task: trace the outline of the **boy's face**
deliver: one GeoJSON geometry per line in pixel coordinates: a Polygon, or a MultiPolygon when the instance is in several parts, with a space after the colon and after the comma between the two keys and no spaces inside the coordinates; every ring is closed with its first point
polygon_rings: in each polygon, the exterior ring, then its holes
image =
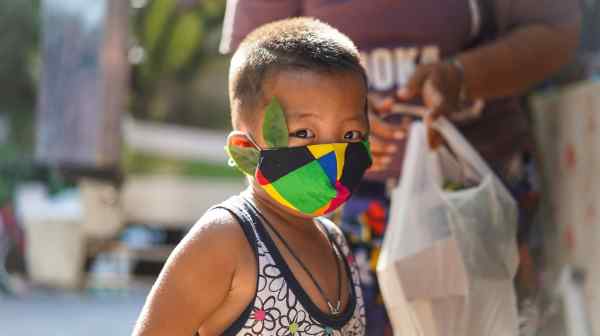
{"type": "MultiPolygon", "coordinates": [[[[265,102],[269,102],[273,97],[277,97],[283,109],[286,119],[289,132],[289,147],[303,146],[313,144],[349,142],[357,142],[367,139],[369,127],[365,107],[367,90],[364,83],[356,73],[330,73],[301,70],[287,70],[278,72],[265,80],[263,87],[265,102]]],[[[268,148],[262,136],[262,128],[252,133],[262,148],[268,148]]],[[[257,114],[264,118],[264,105],[257,114]]]]}
{"type": "MultiPolygon", "coordinates": [[[[269,148],[263,136],[263,125],[266,107],[275,96],[284,113],[288,131],[288,147],[297,147],[320,144],[351,143],[358,143],[368,138],[369,127],[365,107],[367,90],[361,77],[354,73],[329,73],[300,70],[289,70],[279,72],[267,78],[263,84],[264,102],[254,113],[260,119],[259,126],[252,130],[248,129],[242,131],[251,134],[259,147],[263,149],[269,148]]],[[[369,157],[361,157],[357,160],[351,162],[334,164],[331,168],[335,173],[337,165],[338,181],[334,183],[330,180],[331,176],[327,175],[326,181],[321,180],[325,171],[312,176],[307,175],[308,180],[296,180],[305,174],[315,174],[308,168],[310,164],[289,172],[280,171],[286,164],[277,164],[273,166],[260,168],[261,182],[253,179],[253,190],[267,202],[271,203],[290,215],[309,218],[334,209],[346,200],[352,187],[352,179],[357,180],[355,175],[363,173],[350,173],[347,177],[340,169],[367,169],[369,157]],[[269,184],[273,190],[269,192],[258,185],[265,185],[269,184]],[[307,201],[305,192],[312,193],[311,202],[307,201]],[[286,200],[282,202],[289,206],[282,206],[281,198],[286,200]],[[272,177],[290,173],[284,177],[272,177]],[[281,194],[274,196],[275,189],[281,194]],[[303,173],[297,173],[303,168],[303,173]]],[[[253,168],[247,167],[247,173],[255,172],[253,168]]],[[[230,135],[230,144],[235,142],[230,135]]],[[[336,151],[335,160],[340,160],[336,151]]],[[[290,158],[290,162],[299,160],[290,158]]]]}

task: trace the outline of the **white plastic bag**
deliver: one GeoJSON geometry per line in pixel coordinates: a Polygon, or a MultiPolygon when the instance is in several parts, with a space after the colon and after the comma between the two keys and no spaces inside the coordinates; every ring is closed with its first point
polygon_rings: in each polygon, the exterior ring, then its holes
{"type": "Polygon", "coordinates": [[[501,336],[516,335],[518,328],[516,300],[512,281],[518,264],[518,253],[516,245],[517,207],[513,198],[492,171],[456,129],[447,120],[439,120],[437,127],[451,150],[443,147],[435,151],[429,149],[426,137],[426,129],[420,122],[412,125],[404,162],[402,180],[392,194],[390,218],[377,267],[379,283],[394,330],[394,336],[501,336]],[[457,191],[447,191],[442,187],[446,178],[473,186],[457,191]]]}

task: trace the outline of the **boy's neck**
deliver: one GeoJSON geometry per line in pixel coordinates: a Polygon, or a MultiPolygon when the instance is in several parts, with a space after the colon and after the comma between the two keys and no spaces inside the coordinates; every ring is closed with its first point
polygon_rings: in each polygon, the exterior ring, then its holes
{"type": "Polygon", "coordinates": [[[251,197],[261,214],[274,225],[278,227],[282,225],[292,228],[301,232],[314,232],[315,227],[314,224],[314,218],[312,217],[295,214],[275,202],[259,187],[251,184],[245,193],[251,197]]]}

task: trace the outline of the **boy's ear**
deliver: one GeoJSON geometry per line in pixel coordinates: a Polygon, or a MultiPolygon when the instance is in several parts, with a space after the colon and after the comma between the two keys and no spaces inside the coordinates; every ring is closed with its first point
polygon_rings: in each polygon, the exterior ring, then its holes
{"type": "Polygon", "coordinates": [[[239,170],[248,175],[254,176],[258,163],[260,152],[246,134],[239,132],[232,132],[228,137],[225,149],[230,158],[230,164],[235,165],[239,170]]]}

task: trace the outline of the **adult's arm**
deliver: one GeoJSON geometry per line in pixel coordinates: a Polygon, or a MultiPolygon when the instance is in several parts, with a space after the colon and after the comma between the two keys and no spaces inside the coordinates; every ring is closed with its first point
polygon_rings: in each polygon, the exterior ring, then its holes
{"type": "MultiPolygon", "coordinates": [[[[458,110],[461,90],[470,99],[490,99],[523,94],[530,87],[559,70],[575,53],[579,40],[581,14],[578,0],[495,0],[495,9],[501,34],[492,42],[456,55],[462,69],[454,63],[442,62],[420,65],[416,70],[405,87],[399,90],[398,98],[406,100],[420,95],[431,113],[424,117],[428,125],[439,116],[448,115],[458,110]]],[[[440,141],[430,138],[432,144],[440,141]]],[[[372,133],[378,133],[375,128],[372,133]]]]}
{"type": "Polygon", "coordinates": [[[447,115],[457,110],[460,88],[464,86],[467,99],[486,99],[519,95],[536,83],[551,75],[562,67],[573,55],[578,45],[580,26],[580,10],[577,0],[496,0],[496,10],[501,12],[505,19],[501,27],[502,33],[494,42],[460,53],[457,57],[463,69],[464,73],[454,63],[442,62],[422,65],[418,67],[405,88],[401,89],[398,94],[400,99],[406,99],[421,95],[424,102],[431,112],[426,118],[428,122],[442,115],[447,115]]]}
{"type": "Polygon", "coordinates": [[[494,98],[521,94],[533,85],[553,74],[571,59],[578,45],[580,29],[580,15],[579,0],[496,0],[495,5],[500,30],[505,32],[496,41],[460,54],[458,58],[464,67],[466,92],[469,98],[494,98]]]}
{"type": "Polygon", "coordinates": [[[220,50],[223,53],[230,53],[234,51],[245,36],[256,28],[266,23],[278,20],[301,15],[301,0],[227,0],[220,50]]]}

